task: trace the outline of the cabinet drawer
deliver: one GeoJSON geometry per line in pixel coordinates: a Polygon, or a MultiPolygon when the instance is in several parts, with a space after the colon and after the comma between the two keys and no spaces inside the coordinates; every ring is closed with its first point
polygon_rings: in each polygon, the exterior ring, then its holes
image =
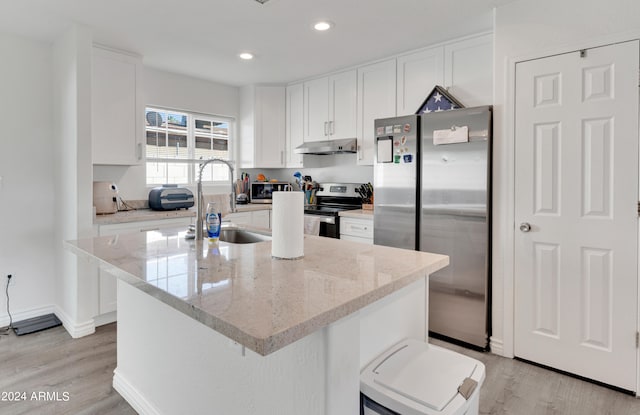
{"type": "Polygon", "coordinates": [[[341,235],[340,239],[342,240],[349,241],[358,242],[366,244],[373,245],[373,239],[371,238],[365,238],[354,236],[342,234],[341,235]]]}
{"type": "Polygon", "coordinates": [[[373,238],[373,221],[368,219],[347,218],[343,217],[340,220],[340,233],[346,235],[359,237],[366,238],[373,238]]]}

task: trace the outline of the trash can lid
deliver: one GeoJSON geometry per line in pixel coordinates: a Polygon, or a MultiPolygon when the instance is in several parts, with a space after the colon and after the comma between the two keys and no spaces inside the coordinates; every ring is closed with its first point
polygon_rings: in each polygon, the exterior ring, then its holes
{"type": "Polygon", "coordinates": [[[474,378],[479,383],[484,379],[484,366],[479,361],[449,350],[413,339],[407,339],[397,344],[375,360],[365,368],[361,382],[367,383],[379,392],[385,394],[397,394],[424,407],[440,412],[458,395],[458,389],[467,378],[474,378]]]}

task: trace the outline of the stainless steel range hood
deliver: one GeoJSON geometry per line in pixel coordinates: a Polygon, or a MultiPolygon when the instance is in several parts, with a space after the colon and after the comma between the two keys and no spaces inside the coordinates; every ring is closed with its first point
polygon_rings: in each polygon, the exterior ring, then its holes
{"type": "Polygon", "coordinates": [[[357,141],[354,137],[353,139],[345,139],[322,141],[304,143],[296,148],[294,152],[298,154],[308,154],[323,155],[347,153],[357,153],[357,141]]]}

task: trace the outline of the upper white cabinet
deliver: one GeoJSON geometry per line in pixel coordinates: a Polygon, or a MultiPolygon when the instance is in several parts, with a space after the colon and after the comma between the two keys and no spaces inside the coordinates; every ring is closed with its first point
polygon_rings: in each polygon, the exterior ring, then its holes
{"type": "Polygon", "coordinates": [[[141,58],[137,56],[121,53],[99,47],[94,47],[92,65],[92,158],[93,164],[117,165],[135,165],[140,163],[143,158],[142,146],[144,133],[144,105],[141,98],[142,64],[141,58]]]}
{"type": "Polygon", "coordinates": [[[406,55],[397,58],[397,116],[415,114],[420,106],[424,101],[431,90],[437,85],[443,85],[444,77],[444,59],[442,47],[437,47],[406,55]]]}
{"type": "Polygon", "coordinates": [[[295,148],[303,144],[304,134],[304,123],[303,125],[304,113],[303,105],[304,99],[304,94],[303,83],[288,86],[286,89],[286,148],[285,163],[286,167],[303,167],[303,155],[294,153],[295,148]]]}
{"type": "Polygon", "coordinates": [[[357,73],[355,69],[351,71],[343,72],[329,77],[329,120],[328,129],[330,139],[334,139],[355,138],[357,130],[356,124],[357,104],[357,73]]]}
{"type": "Polygon", "coordinates": [[[444,85],[448,91],[466,107],[470,107],[482,105],[488,105],[493,103],[493,35],[489,34],[449,44],[444,47],[445,73],[444,85]]]}
{"type": "Polygon", "coordinates": [[[304,103],[303,107],[304,115],[304,141],[320,141],[328,139],[328,131],[327,127],[328,121],[329,93],[328,82],[328,78],[327,77],[304,82],[304,103]]]}
{"type": "Polygon", "coordinates": [[[414,114],[435,86],[440,85],[444,87],[466,107],[471,107],[481,105],[488,105],[492,103],[493,78],[492,57],[492,34],[471,38],[441,46],[427,49],[401,56],[397,58],[398,79],[397,88],[397,115],[405,115],[414,114]]]}
{"type": "Polygon", "coordinates": [[[359,165],[369,165],[373,164],[375,132],[374,127],[374,119],[396,116],[396,59],[392,59],[363,67],[357,70],[358,77],[357,126],[358,150],[357,160],[359,165]]]}
{"type": "Polygon", "coordinates": [[[278,168],[285,167],[285,87],[279,86],[251,86],[242,87],[240,109],[241,130],[240,149],[238,156],[241,167],[250,168],[278,168]]]}
{"type": "Polygon", "coordinates": [[[357,72],[352,70],[305,82],[304,87],[304,141],[319,141],[333,139],[352,138],[356,137],[357,83],[357,72]]]}

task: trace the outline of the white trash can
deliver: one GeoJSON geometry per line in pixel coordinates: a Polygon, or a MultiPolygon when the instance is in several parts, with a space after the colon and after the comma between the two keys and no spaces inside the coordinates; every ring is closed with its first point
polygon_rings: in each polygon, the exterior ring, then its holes
{"type": "Polygon", "coordinates": [[[361,415],[477,415],[479,411],[479,399],[480,389],[485,378],[485,366],[480,361],[449,350],[414,339],[406,339],[393,346],[365,367],[360,376],[361,400],[361,415]]]}

